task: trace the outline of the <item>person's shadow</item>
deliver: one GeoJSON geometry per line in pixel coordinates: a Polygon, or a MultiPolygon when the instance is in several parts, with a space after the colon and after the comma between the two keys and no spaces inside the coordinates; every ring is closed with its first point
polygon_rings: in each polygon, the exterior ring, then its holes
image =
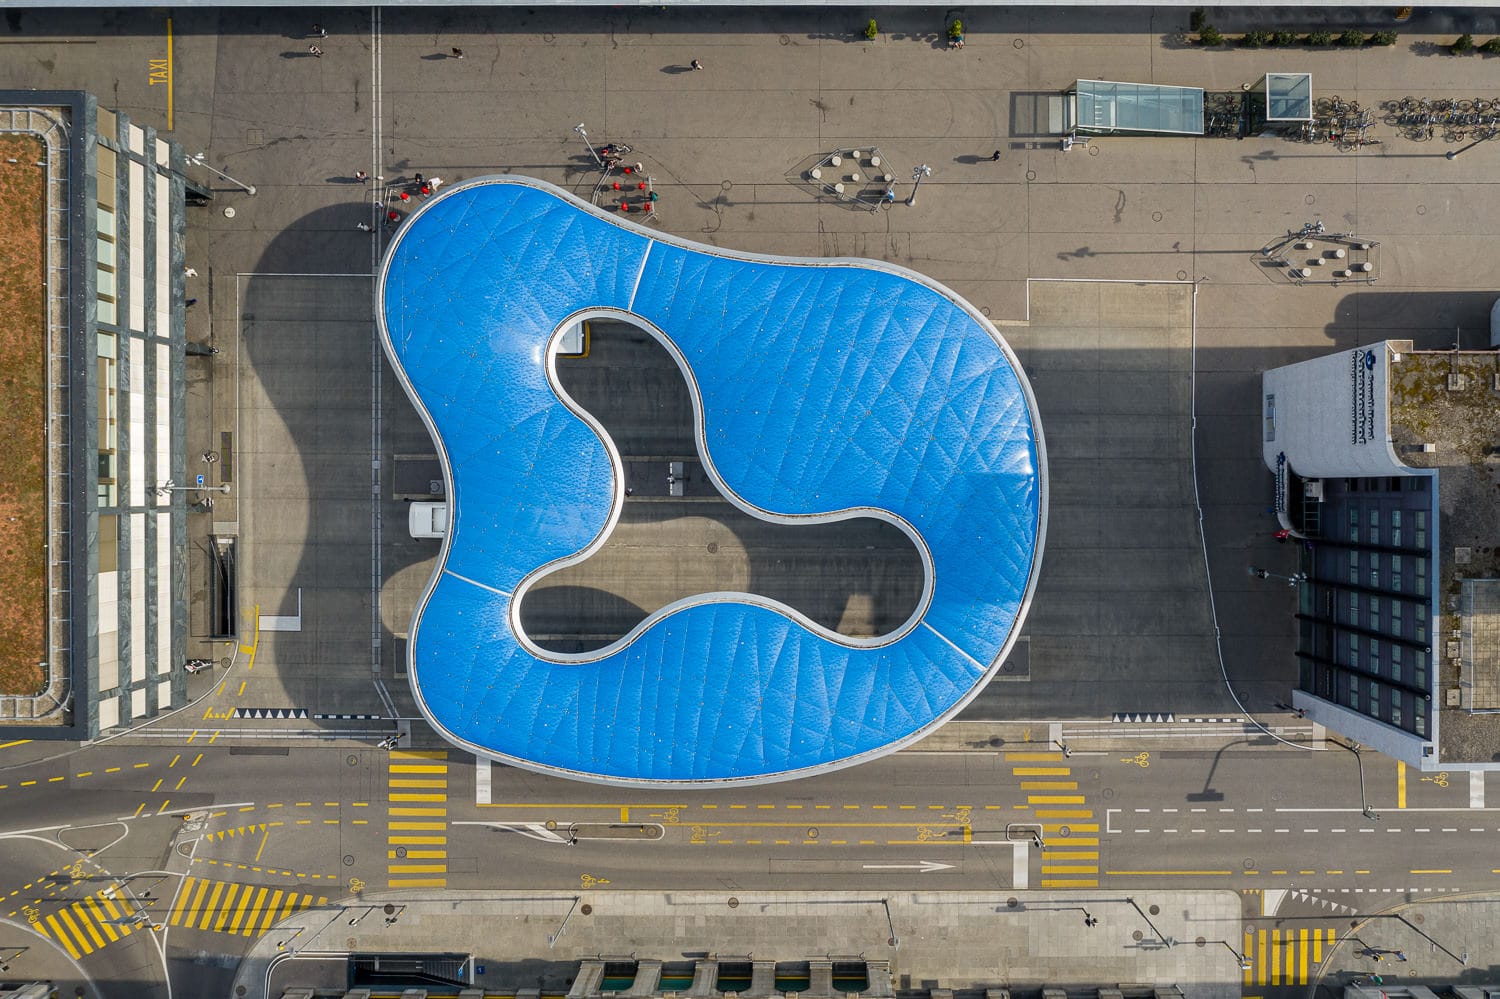
{"type": "Polygon", "coordinates": [[[671,75],[679,75],[694,72],[691,66],[673,64],[662,67],[660,72],[671,75]]]}

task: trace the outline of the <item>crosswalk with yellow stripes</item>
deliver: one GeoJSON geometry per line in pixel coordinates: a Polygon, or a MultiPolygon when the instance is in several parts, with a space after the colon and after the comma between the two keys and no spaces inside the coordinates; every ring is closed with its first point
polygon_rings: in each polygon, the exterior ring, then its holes
{"type": "Polygon", "coordinates": [[[1243,973],[1243,985],[1304,985],[1308,983],[1310,971],[1314,973],[1323,960],[1325,951],[1332,949],[1337,939],[1337,929],[1330,927],[1308,927],[1294,929],[1246,930],[1244,934],[1244,951],[1247,967],[1243,973]]]}
{"type": "Polygon", "coordinates": [[[1098,886],[1099,856],[1099,825],[1062,752],[1041,751],[1037,752],[1007,752],[1005,757],[1026,796],[1026,809],[1040,826],[1045,847],[1041,851],[1041,888],[1078,888],[1098,886]]]}
{"type": "Polygon", "coordinates": [[[447,887],[447,752],[443,750],[393,750],[390,754],[388,781],[388,888],[447,887]]]}
{"type": "Polygon", "coordinates": [[[184,881],[167,921],[168,925],[205,931],[227,933],[249,937],[263,934],[274,924],[296,912],[328,903],[326,897],[302,893],[294,887],[284,888],[203,879],[189,876],[184,881]]]}
{"type": "Polygon", "coordinates": [[[142,919],[121,892],[110,887],[44,916],[39,911],[28,909],[26,914],[33,928],[40,934],[57,942],[76,960],[130,935],[142,919]]]}

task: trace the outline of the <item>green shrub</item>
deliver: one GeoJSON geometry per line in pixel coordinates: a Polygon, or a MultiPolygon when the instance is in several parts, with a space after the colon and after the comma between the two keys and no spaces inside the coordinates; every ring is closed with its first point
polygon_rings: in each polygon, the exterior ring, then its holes
{"type": "Polygon", "coordinates": [[[950,40],[956,40],[962,37],[964,33],[962,21],[956,18],[949,27],[948,34],[950,40]]]}
{"type": "Polygon", "coordinates": [[[1253,30],[1245,33],[1241,40],[1241,46],[1248,48],[1263,48],[1270,44],[1272,40],[1271,34],[1265,31],[1253,30]]]}
{"type": "Polygon", "coordinates": [[[1298,39],[1296,33],[1289,31],[1276,31],[1272,37],[1272,44],[1278,47],[1287,47],[1295,45],[1298,39]]]}
{"type": "Polygon", "coordinates": [[[870,18],[864,30],[864,37],[870,40],[874,40],[878,35],[878,26],[876,18],[870,18]]]}
{"type": "Polygon", "coordinates": [[[1465,54],[1474,50],[1475,46],[1472,34],[1468,33],[1464,33],[1456,39],[1449,48],[1450,52],[1454,54],[1465,54]]]}
{"type": "Polygon", "coordinates": [[[1481,45],[1480,48],[1484,53],[1491,55],[1500,55],[1500,37],[1496,37],[1490,39],[1481,45]]]}
{"type": "Polygon", "coordinates": [[[1225,39],[1221,32],[1212,25],[1205,25],[1199,33],[1200,43],[1205,46],[1212,47],[1219,46],[1225,43],[1225,39]]]}
{"type": "Polygon", "coordinates": [[[1334,43],[1334,36],[1328,31],[1319,30],[1309,33],[1306,37],[1307,45],[1315,47],[1328,46],[1334,43]]]}
{"type": "Polygon", "coordinates": [[[1362,47],[1366,44],[1367,36],[1361,31],[1357,29],[1349,29],[1338,35],[1337,44],[1342,47],[1351,48],[1357,48],[1362,47]]]}
{"type": "Polygon", "coordinates": [[[1374,32],[1368,40],[1368,44],[1379,47],[1385,47],[1394,46],[1397,40],[1397,32],[1386,30],[1374,32]]]}
{"type": "Polygon", "coordinates": [[[1194,9],[1190,14],[1190,31],[1195,32],[1200,32],[1206,23],[1204,8],[1200,7],[1194,9]]]}

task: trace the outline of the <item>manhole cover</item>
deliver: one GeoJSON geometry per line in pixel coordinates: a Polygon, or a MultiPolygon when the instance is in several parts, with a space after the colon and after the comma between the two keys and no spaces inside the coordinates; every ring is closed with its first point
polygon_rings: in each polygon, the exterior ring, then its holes
{"type": "Polygon", "coordinates": [[[1200,948],[1204,947],[1206,944],[1206,940],[1204,937],[1198,936],[1195,941],[1196,946],[1200,948]]]}
{"type": "Polygon", "coordinates": [[[727,904],[731,908],[737,908],[739,905],[739,901],[737,897],[730,897],[727,904]]]}
{"type": "Polygon", "coordinates": [[[1179,270],[1177,273],[1177,280],[1182,281],[1187,280],[1188,274],[1185,270],[1179,270]]]}
{"type": "Polygon", "coordinates": [[[1242,865],[1245,870],[1251,870],[1256,866],[1253,858],[1247,858],[1242,861],[1242,865]]]}
{"type": "Polygon", "coordinates": [[[245,986],[241,985],[235,987],[235,994],[241,996],[245,995],[247,990],[245,986]]]}
{"type": "Polygon", "coordinates": [[[1067,826],[1062,826],[1059,830],[1058,835],[1061,837],[1066,838],[1071,836],[1071,828],[1067,826]]]}
{"type": "Polygon", "coordinates": [[[1132,934],[1133,940],[1138,942],[1142,940],[1144,936],[1143,932],[1139,930],[1135,930],[1132,934]]]}
{"type": "Polygon", "coordinates": [[[396,848],[395,852],[398,859],[405,859],[407,856],[407,848],[403,846],[396,848]]]}
{"type": "Polygon", "coordinates": [[[1019,38],[1015,38],[1012,43],[1014,48],[1019,50],[1025,47],[1025,43],[1023,39],[1019,38]]]}
{"type": "Polygon", "coordinates": [[[353,866],[354,862],[354,857],[351,855],[344,855],[342,859],[344,866],[353,866]]]}
{"type": "Polygon", "coordinates": [[[591,915],[593,910],[591,904],[583,904],[580,908],[581,914],[585,916],[591,915]]]}
{"type": "Polygon", "coordinates": [[[357,938],[351,937],[346,938],[346,948],[352,950],[357,946],[357,938]]]}
{"type": "Polygon", "coordinates": [[[1105,800],[1109,800],[1113,798],[1115,794],[1114,790],[1111,788],[1105,788],[1102,792],[1102,796],[1105,800]]]}
{"type": "Polygon", "coordinates": [[[228,219],[232,219],[236,217],[237,213],[235,209],[231,206],[226,206],[223,210],[223,216],[228,219]]]}
{"type": "Polygon", "coordinates": [[[817,827],[812,827],[807,830],[807,837],[811,839],[816,839],[819,835],[819,831],[817,827]]]}
{"type": "Polygon", "coordinates": [[[1305,196],[1304,201],[1306,205],[1310,206],[1316,203],[1316,197],[1310,194],[1305,196]]]}
{"type": "Polygon", "coordinates": [[[395,911],[395,905],[388,903],[384,905],[382,910],[385,915],[392,915],[395,911]]]}
{"type": "Polygon", "coordinates": [[[547,820],[544,825],[544,826],[548,831],[557,829],[557,824],[555,820],[547,820]]]}
{"type": "Polygon", "coordinates": [[[709,542],[706,547],[709,554],[717,554],[719,550],[719,546],[717,542],[709,542]]]}
{"type": "Polygon", "coordinates": [[[790,44],[790,40],[789,35],[783,34],[779,36],[779,42],[782,46],[786,46],[790,44]]]}
{"type": "Polygon", "coordinates": [[[1088,147],[1089,155],[1092,156],[1097,156],[1099,153],[1099,147],[1095,145],[1091,145],[1088,147]]]}
{"type": "Polygon", "coordinates": [[[1157,915],[1160,913],[1160,909],[1158,905],[1152,904],[1148,909],[1151,915],[1157,915]]]}
{"type": "Polygon", "coordinates": [[[1026,180],[1031,181],[1036,180],[1037,175],[1035,171],[1031,170],[1027,170],[1025,174],[1026,180]]]}
{"type": "Polygon", "coordinates": [[[359,761],[357,754],[349,754],[346,758],[347,765],[352,766],[357,766],[359,761]]]}
{"type": "Polygon", "coordinates": [[[1014,897],[1010,897],[1007,901],[1007,908],[1014,908],[1018,907],[1019,903],[1018,899],[1014,897]]]}
{"type": "Polygon", "coordinates": [[[1162,221],[1163,217],[1163,212],[1157,211],[1153,212],[1151,217],[1153,221],[1158,223],[1162,221]]]}

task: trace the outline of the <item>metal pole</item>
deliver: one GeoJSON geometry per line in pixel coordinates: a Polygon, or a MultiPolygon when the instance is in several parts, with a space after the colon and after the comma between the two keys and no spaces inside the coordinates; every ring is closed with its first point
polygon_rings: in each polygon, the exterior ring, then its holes
{"type": "Polygon", "coordinates": [[[1455,159],[1460,154],[1469,150],[1493,137],[1492,135],[1487,135],[1467,145],[1456,150],[1449,151],[1444,154],[1445,158],[1450,161],[1455,159]]]}
{"type": "Polygon", "coordinates": [[[1392,913],[1392,917],[1402,922],[1448,956],[1462,965],[1467,965],[1469,956],[1466,951],[1462,956],[1455,955],[1443,945],[1427,933],[1413,924],[1402,915],[1392,913]]]}
{"type": "Polygon", "coordinates": [[[913,168],[914,187],[912,193],[905,202],[907,206],[914,206],[918,190],[922,179],[927,176],[931,175],[931,169],[926,163],[913,168]]]}
{"type": "Polygon", "coordinates": [[[548,940],[549,949],[553,948],[556,942],[562,935],[571,916],[578,906],[581,899],[579,896],[574,896],[572,905],[570,908],[558,930],[555,934],[549,935],[548,940]]]}
{"type": "Polygon", "coordinates": [[[257,194],[257,190],[255,186],[247,184],[214,167],[207,162],[205,153],[200,152],[195,154],[188,154],[186,158],[187,162],[205,168],[227,182],[232,183],[246,191],[249,195],[253,196],[257,194]]]}
{"type": "Polygon", "coordinates": [[[605,166],[603,162],[589,140],[586,132],[584,123],[580,123],[574,126],[574,131],[582,137],[591,155],[596,163],[601,169],[605,166]]]}
{"type": "Polygon", "coordinates": [[[217,486],[179,486],[169,480],[155,487],[155,491],[160,495],[165,495],[171,492],[181,491],[186,492],[217,492],[228,494],[231,488],[229,483],[223,483],[217,486]]]}
{"type": "Polygon", "coordinates": [[[1358,767],[1359,780],[1362,808],[1362,814],[1367,818],[1378,820],[1380,815],[1373,810],[1367,801],[1361,753],[1357,746],[1332,740],[1337,745],[1348,750],[1355,755],[1358,767]]]}
{"type": "Polygon", "coordinates": [[[1135,901],[1133,897],[1126,897],[1125,901],[1131,905],[1156,935],[1158,939],[1162,941],[1165,946],[1169,948],[1175,945],[1175,940],[1167,937],[1156,927],[1149,917],[1140,907],[1135,901]]]}
{"type": "Polygon", "coordinates": [[[888,942],[891,947],[895,948],[899,948],[899,939],[896,933],[888,902],[888,898],[883,898],[880,900],[887,918],[890,936],[888,942]]]}

